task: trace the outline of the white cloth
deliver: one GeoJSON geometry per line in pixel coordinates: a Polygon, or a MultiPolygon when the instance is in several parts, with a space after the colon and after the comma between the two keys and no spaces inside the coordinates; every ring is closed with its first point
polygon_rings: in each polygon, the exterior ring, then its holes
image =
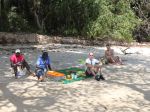
{"type": "Polygon", "coordinates": [[[18,66],[17,68],[18,72],[17,73],[17,77],[20,78],[25,75],[26,75],[26,69],[21,69],[21,66],[18,66]]]}
{"type": "Polygon", "coordinates": [[[94,66],[94,65],[99,63],[100,62],[96,59],[89,60],[91,59],[87,58],[85,63],[88,64],[90,64],[94,66]]]}

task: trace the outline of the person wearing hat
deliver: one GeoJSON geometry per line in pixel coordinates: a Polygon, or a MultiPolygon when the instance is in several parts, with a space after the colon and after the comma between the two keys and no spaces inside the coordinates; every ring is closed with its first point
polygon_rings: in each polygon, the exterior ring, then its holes
{"type": "Polygon", "coordinates": [[[44,81],[45,75],[45,74],[48,70],[52,70],[51,67],[51,63],[50,58],[47,51],[45,49],[44,51],[43,49],[42,54],[37,60],[36,65],[36,71],[35,72],[37,77],[39,81],[44,81]]]}
{"type": "Polygon", "coordinates": [[[20,49],[16,49],[14,54],[10,56],[10,60],[11,66],[13,69],[15,74],[15,78],[18,78],[17,74],[18,70],[17,67],[20,66],[21,66],[22,69],[26,68],[27,69],[29,73],[31,73],[30,68],[23,55],[23,53],[22,55],[20,49]]]}
{"type": "Polygon", "coordinates": [[[99,64],[100,62],[96,59],[94,58],[94,54],[93,53],[89,53],[88,57],[85,62],[86,67],[86,71],[85,72],[86,76],[92,76],[96,77],[97,74],[100,75],[102,80],[105,80],[101,73],[101,66],[99,64]]]}

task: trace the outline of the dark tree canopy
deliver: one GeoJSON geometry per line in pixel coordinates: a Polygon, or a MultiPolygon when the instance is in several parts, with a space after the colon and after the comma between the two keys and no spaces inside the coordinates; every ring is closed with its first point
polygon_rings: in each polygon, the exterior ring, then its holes
{"type": "Polygon", "coordinates": [[[69,36],[67,35],[78,36],[76,35],[87,37],[87,38],[91,37],[101,39],[108,38],[113,40],[130,41],[134,39],[147,41],[150,40],[150,4],[149,0],[0,0],[0,31],[11,32],[32,32],[48,34],[55,35],[60,35],[69,36]]]}

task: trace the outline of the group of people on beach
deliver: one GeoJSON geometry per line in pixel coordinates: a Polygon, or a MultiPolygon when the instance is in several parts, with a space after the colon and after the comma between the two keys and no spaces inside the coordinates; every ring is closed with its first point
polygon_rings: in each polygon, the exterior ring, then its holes
{"type": "MultiPolygon", "coordinates": [[[[101,66],[100,62],[101,64],[100,60],[94,58],[94,54],[93,53],[89,53],[89,55],[85,62],[86,66],[86,69],[85,74],[88,76],[94,76],[96,80],[101,80],[99,79],[104,80],[105,80],[105,79],[102,74],[101,70],[101,66]]],[[[122,65],[123,64],[121,58],[117,56],[114,55],[114,50],[112,49],[111,48],[110,44],[107,44],[106,47],[105,53],[104,57],[108,65],[108,63],[114,64],[118,64],[122,65]]]]}
{"type": "MultiPolygon", "coordinates": [[[[36,64],[36,68],[35,72],[32,72],[29,65],[25,59],[25,58],[21,52],[20,49],[16,49],[15,53],[14,54],[10,56],[10,61],[12,69],[13,68],[15,76],[15,78],[19,78],[18,77],[17,75],[18,71],[17,67],[21,67],[22,69],[26,68],[28,72],[28,74],[30,74],[37,77],[39,81],[44,81],[46,71],[52,70],[51,65],[51,61],[47,51],[45,50],[42,51],[42,55],[38,57],[36,64]]],[[[90,76],[93,77],[98,80],[105,80],[101,72],[101,67],[100,60],[94,58],[94,54],[92,52],[88,54],[88,58],[85,61],[86,68],[85,72],[86,76],[90,76]]],[[[110,44],[107,44],[106,46],[105,55],[104,57],[108,63],[115,64],[122,64],[122,63],[121,59],[117,56],[114,55],[114,50],[112,49],[111,48],[110,44]]]]}
{"type": "Polygon", "coordinates": [[[51,70],[52,70],[51,67],[51,61],[47,51],[45,50],[42,51],[42,55],[38,57],[40,58],[38,58],[36,64],[36,68],[35,72],[33,72],[30,70],[30,66],[29,65],[25,59],[24,55],[21,53],[20,49],[16,49],[14,54],[10,56],[10,61],[12,69],[13,68],[16,80],[18,77],[18,69],[16,68],[21,67],[22,69],[26,68],[28,72],[28,74],[35,76],[37,76],[37,77],[39,81],[43,81],[44,79],[44,78],[46,71],[51,70]]]}

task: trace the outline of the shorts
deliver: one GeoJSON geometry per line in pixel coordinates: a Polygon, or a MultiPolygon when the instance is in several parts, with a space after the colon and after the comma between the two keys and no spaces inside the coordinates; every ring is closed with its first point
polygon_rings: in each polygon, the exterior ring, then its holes
{"type": "Polygon", "coordinates": [[[86,69],[85,73],[87,77],[93,77],[94,76],[91,72],[90,74],[86,69]]]}
{"type": "Polygon", "coordinates": [[[39,69],[37,70],[36,71],[36,76],[39,78],[45,74],[44,70],[43,69],[39,69]]]}

